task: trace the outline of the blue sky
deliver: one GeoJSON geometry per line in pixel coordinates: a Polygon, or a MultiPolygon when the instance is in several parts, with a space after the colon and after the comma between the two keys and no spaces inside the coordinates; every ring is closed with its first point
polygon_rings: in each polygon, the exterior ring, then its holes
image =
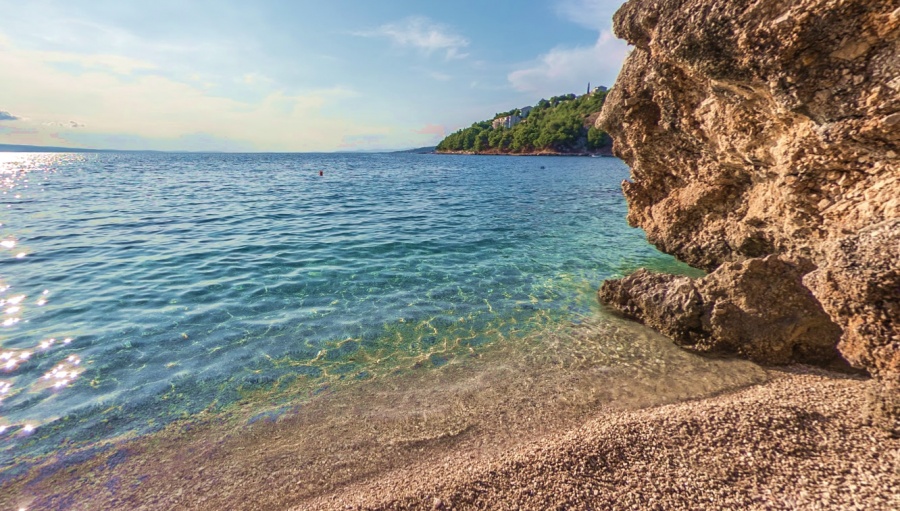
{"type": "Polygon", "coordinates": [[[89,0],[0,0],[0,143],[134,149],[256,151],[322,151],[392,149],[433,145],[444,135],[505,110],[537,103],[539,99],[572,92],[580,94],[589,83],[611,86],[628,48],[610,34],[610,19],[622,0],[373,1],[369,0],[290,1],[182,0],[127,1],[89,0]]]}

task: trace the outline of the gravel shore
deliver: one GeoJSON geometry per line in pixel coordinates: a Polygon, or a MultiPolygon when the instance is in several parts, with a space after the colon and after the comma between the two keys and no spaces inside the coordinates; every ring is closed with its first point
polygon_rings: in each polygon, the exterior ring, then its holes
{"type": "Polygon", "coordinates": [[[864,424],[858,412],[871,382],[860,378],[803,366],[768,370],[771,380],[739,391],[710,398],[640,410],[597,415],[575,429],[516,446],[486,460],[453,453],[341,489],[338,493],[298,504],[291,509],[771,509],[827,509],[900,510],[900,441],[864,424]]]}
{"type": "MultiPolygon", "coordinates": [[[[599,404],[580,414],[552,405],[554,389],[567,389],[558,381],[517,390],[524,383],[508,368],[451,386],[443,381],[432,389],[415,379],[403,381],[396,392],[362,393],[369,402],[366,412],[347,403],[362,402],[351,392],[303,408],[303,413],[284,420],[255,422],[252,427],[218,427],[216,418],[204,426],[173,426],[164,434],[119,445],[98,455],[51,462],[0,488],[0,509],[88,509],[92,510],[223,509],[374,509],[535,509],[819,509],[900,510],[900,440],[866,424],[858,412],[874,382],[863,377],[802,366],[759,370],[758,383],[723,389],[710,397],[625,408],[599,404]],[[458,408],[464,404],[473,409],[451,414],[439,407],[458,408]],[[526,397],[532,396],[547,404],[530,407],[526,397]],[[391,405],[399,416],[387,416],[391,405]],[[405,401],[415,406],[404,411],[405,401]]],[[[620,394],[640,382],[615,378],[620,394]]],[[[431,372],[421,376],[432,380],[440,376],[431,372]]]]}

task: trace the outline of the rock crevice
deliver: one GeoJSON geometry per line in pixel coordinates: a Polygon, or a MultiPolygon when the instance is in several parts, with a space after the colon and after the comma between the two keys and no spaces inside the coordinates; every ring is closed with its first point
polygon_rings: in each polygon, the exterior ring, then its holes
{"type": "Polygon", "coordinates": [[[680,344],[702,350],[727,349],[761,362],[826,361],[836,353],[880,380],[881,393],[873,397],[873,420],[900,433],[900,396],[900,232],[900,9],[893,0],[818,0],[734,2],[723,0],[629,0],[614,17],[615,33],[635,46],[609,95],[597,124],[613,136],[616,154],[630,165],[633,179],[623,183],[630,224],[644,229],[651,244],[710,274],[700,279],[639,273],[603,285],[601,301],[669,335],[680,344]]]}

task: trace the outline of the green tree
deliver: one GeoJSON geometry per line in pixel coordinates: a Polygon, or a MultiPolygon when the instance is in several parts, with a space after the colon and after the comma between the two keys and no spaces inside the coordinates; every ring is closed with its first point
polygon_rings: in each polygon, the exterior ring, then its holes
{"type": "Polygon", "coordinates": [[[609,136],[603,131],[593,126],[588,129],[587,136],[587,145],[589,149],[594,150],[609,145],[609,136]]]}
{"type": "Polygon", "coordinates": [[[474,123],[469,127],[448,135],[437,147],[437,151],[470,151],[481,152],[492,151],[519,153],[543,150],[562,152],[593,151],[611,144],[608,135],[592,126],[593,120],[601,109],[606,96],[605,91],[581,96],[570,94],[554,96],[549,100],[541,99],[533,108],[528,117],[511,128],[502,127],[492,128],[492,120],[514,114],[521,115],[520,108],[497,114],[493,119],[474,123]]]}

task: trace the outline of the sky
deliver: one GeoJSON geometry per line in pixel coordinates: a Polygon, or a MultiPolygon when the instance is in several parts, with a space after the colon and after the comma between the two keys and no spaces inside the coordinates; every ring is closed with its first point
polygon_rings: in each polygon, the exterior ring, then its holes
{"type": "Polygon", "coordinates": [[[0,0],[0,143],[115,149],[190,151],[357,151],[402,149],[434,145],[446,135],[503,111],[533,104],[555,95],[584,92],[588,84],[612,86],[629,47],[611,34],[611,17],[623,0],[320,0],[223,0],[0,0]]]}

